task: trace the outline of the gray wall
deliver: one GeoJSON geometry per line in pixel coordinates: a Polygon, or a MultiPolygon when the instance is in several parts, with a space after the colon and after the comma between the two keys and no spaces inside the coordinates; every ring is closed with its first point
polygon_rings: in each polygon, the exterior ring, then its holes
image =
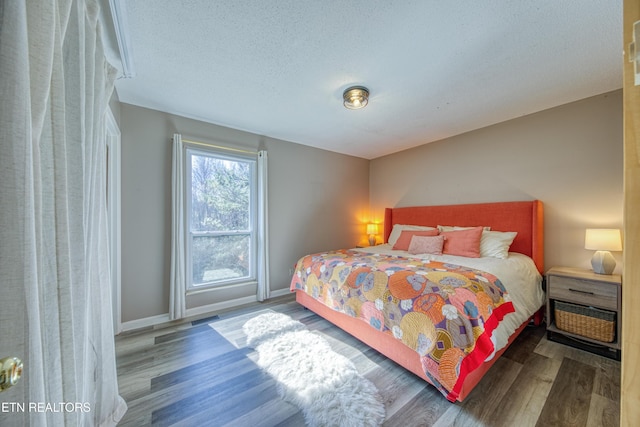
{"type": "MultiPolygon", "coordinates": [[[[304,254],[333,248],[352,247],[366,240],[364,224],[371,219],[382,220],[384,207],[541,199],[545,204],[545,266],[562,265],[588,268],[592,252],[583,248],[585,227],[622,227],[622,91],[615,91],[369,161],[201,122],[126,104],[118,104],[122,141],[122,313],[124,322],[167,313],[169,300],[171,134],[182,133],[184,138],[221,143],[247,148],[266,148],[269,153],[269,213],[271,290],[288,288],[290,270],[297,259],[304,254]]],[[[248,287],[189,296],[187,303],[190,308],[230,299],[255,295],[255,288],[248,287]]],[[[619,262],[621,253],[613,253],[619,262]]]]}
{"type": "MultiPolygon", "coordinates": [[[[335,248],[356,246],[364,236],[369,209],[369,161],[214,125],[123,103],[120,107],[120,125],[122,138],[122,322],[166,314],[169,305],[171,174],[171,135],[181,132],[182,138],[252,149],[264,148],[268,151],[269,159],[268,170],[270,255],[270,272],[271,290],[288,289],[290,278],[289,272],[299,257],[309,253],[335,248]]],[[[191,308],[231,299],[255,295],[255,287],[243,287],[216,292],[202,293],[188,296],[187,307],[191,308]]]]}
{"type": "MultiPolygon", "coordinates": [[[[584,249],[584,233],[586,228],[622,228],[623,163],[622,91],[615,91],[565,105],[373,160],[370,167],[370,198],[373,215],[381,219],[385,207],[452,204],[483,202],[539,199],[545,203],[545,264],[547,268],[556,265],[590,268],[589,262],[593,252],[584,249]]],[[[617,272],[621,271],[621,253],[613,253],[619,262],[617,272]]]]}

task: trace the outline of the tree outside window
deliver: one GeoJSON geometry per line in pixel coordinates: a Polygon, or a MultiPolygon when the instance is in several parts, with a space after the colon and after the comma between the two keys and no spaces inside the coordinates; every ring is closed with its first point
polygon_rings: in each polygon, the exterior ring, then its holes
{"type": "Polygon", "coordinates": [[[212,152],[187,149],[187,172],[190,209],[188,215],[190,237],[189,248],[191,271],[191,287],[209,286],[234,282],[251,280],[255,278],[255,214],[255,160],[218,154],[212,152]]]}

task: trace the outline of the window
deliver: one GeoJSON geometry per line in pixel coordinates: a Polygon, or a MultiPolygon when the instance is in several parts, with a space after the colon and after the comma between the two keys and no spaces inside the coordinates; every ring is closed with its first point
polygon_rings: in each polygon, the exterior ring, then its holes
{"type": "Polygon", "coordinates": [[[210,149],[187,148],[185,175],[187,212],[185,216],[187,223],[186,243],[187,247],[187,289],[193,290],[208,287],[256,281],[257,273],[257,192],[256,161],[255,157],[223,153],[210,149]]]}

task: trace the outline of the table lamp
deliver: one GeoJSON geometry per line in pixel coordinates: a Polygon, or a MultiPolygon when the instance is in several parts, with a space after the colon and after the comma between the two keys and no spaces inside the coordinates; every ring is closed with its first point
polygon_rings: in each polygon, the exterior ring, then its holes
{"type": "Polygon", "coordinates": [[[369,244],[373,247],[376,243],[376,235],[378,232],[378,224],[373,223],[369,223],[368,225],[367,223],[367,233],[369,236],[369,244]]]}
{"type": "Polygon", "coordinates": [[[621,251],[622,247],[620,229],[586,229],[585,240],[585,249],[596,251],[591,260],[591,264],[594,272],[598,274],[605,274],[609,275],[613,273],[617,262],[609,251],[621,251]]]}

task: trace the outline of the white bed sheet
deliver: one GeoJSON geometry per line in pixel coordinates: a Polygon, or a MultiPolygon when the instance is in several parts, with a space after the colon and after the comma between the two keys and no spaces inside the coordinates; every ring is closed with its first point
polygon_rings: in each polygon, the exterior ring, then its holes
{"type": "MultiPolygon", "coordinates": [[[[451,255],[411,254],[406,251],[392,250],[392,246],[388,244],[353,249],[363,252],[439,261],[460,265],[487,272],[497,277],[507,290],[507,299],[511,300],[516,311],[507,315],[493,333],[492,339],[496,351],[502,349],[507,343],[509,338],[521,324],[534,314],[545,303],[545,295],[541,285],[542,278],[531,258],[522,254],[510,252],[508,258],[502,259],[488,257],[478,258],[470,258],[451,255]]],[[[491,359],[493,354],[486,359],[491,359]]]]}

